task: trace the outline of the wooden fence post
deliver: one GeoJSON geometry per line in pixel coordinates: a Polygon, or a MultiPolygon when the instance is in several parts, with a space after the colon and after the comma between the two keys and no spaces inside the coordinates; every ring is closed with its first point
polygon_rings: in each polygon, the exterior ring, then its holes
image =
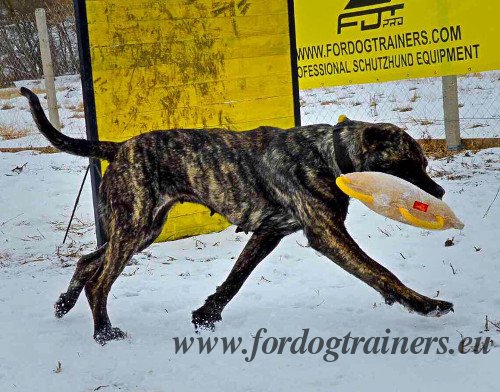
{"type": "Polygon", "coordinates": [[[442,77],[443,106],[444,112],[444,118],[446,141],[448,150],[462,150],[462,145],[460,131],[459,114],[458,99],[457,76],[446,76],[442,77]]]}
{"type": "Polygon", "coordinates": [[[60,131],[61,127],[57,105],[54,73],[51,55],[49,37],[45,10],[42,8],[37,8],[35,12],[36,21],[39,39],[40,49],[42,61],[43,71],[48,104],[49,116],[50,121],[55,128],[60,131]]]}

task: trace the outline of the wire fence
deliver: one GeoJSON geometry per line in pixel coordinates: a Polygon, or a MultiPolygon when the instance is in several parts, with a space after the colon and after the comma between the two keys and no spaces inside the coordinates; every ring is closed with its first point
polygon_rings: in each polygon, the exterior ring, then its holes
{"type": "Polygon", "coordinates": [[[10,87],[14,81],[30,79],[38,79],[42,77],[42,66],[35,17],[35,9],[43,7],[46,11],[54,68],[57,75],[78,73],[79,65],[76,32],[72,1],[68,0],[0,0],[0,87],[10,87]]]}
{"type": "MultiPolygon", "coordinates": [[[[444,125],[442,78],[428,78],[426,79],[415,79],[373,84],[354,85],[301,91],[301,115],[303,124],[326,123],[336,123],[339,115],[344,114],[353,119],[371,122],[387,122],[396,124],[407,130],[414,138],[425,139],[445,138],[444,125]]],[[[500,138],[500,71],[483,72],[458,77],[460,125],[462,138],[500,138]]]]}
{"type": "MultiPolygon", "coordinates": [[[[64,133],[78,137],[85,137],[85,127],[78,60],[77,40],[72,0],[0,0],[0,148],[27,147],[43,147],[49,144],[34,128],[26,100],[18,95],[18,87],[23,86],[31,88],[43,98],[45,93],[39,47],[34,14],[36,8],[42,7],[46,10],[52,55],[56,77],[56,85],[59,113],[64,133]]],[[[385,83],[354,85],[300,91],[301,118],[303,124],[326,123],[336,123],[339,115],[344,114],[353,119],[372,122],[393,122],[405,129],[415,138],[444,138],[444,122],[441,78],[428,78],[396,81],[385,83]]],[[[500,138],[500,70],[466,75],[458,77],[460,124],[462,138],[500,138]]],[[[42,104],[47,108],[46,99],[42,99],[42,104]]]]}

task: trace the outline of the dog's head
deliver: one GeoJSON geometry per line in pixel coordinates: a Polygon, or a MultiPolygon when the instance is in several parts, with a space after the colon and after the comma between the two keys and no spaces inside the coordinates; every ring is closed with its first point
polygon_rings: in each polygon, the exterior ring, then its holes
{"type": "Polygon", "coordinates": [[[445,193],[444,189],[430,178],[426,171],[428,162],[420,145],[413,138],[400,128],[392,124],[365,124],[361,130],[360,163],[361,171],[377,171],[387,173],[401,178],[417,186],[423,190],[436,197],[441,199],[445,193]]]}

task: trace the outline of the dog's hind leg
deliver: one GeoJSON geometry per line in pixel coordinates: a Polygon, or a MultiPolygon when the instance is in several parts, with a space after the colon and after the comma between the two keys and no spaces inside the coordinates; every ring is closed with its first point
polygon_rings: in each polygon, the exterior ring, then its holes
{"type": "MultiPolygon", "coordinates": [[[[115,208],[111,211],[108,229],[109,240],[103,257],[103,261],[99,268],[85,285],[85,292],[93,314],[94,324],[94,338],[98,343],[103,344],[110,340],[125,338],[126,334],[117,328],[113,328],[109,319],[107,311],[107,303],[108,295],[113,284],[134,254],[151,244],[161,232],[162,225],[172,203],[164,204],[159,210],[155,210],[155,205],[151,196],[137,189],[129,189],[129,193],[124,195],[122,189],[120,199],[115,194],[115,208]]],[[[140,184],[139,180],[135,181],[140,184]]]]}
{"type": "MultiPolygon", "coordinates": [[[[75,271],[66,292],[61,294],[55,305],[55,314],[57,318],[61,318],[73,308],[77,301],[85,285],[101,266],[107,243],[105,243],[95,251],[87,255],[82,256],[77,263],[75,271]]],[[[172,203],[167,203],[157,213],[149,230],[146,238],[139,248],[138,253],[150,246],[160,234],[172,203]]]]}
{"type": "Polygon", "coordinates": [[[138,249],[139,245],[137,239],[130,227],[127,227],[125,222],[118,223],[114,217],[115,222],[110,225],[110,236],[104,257],[104,260],[90,280],[85,283],[85,292],[92,311],[94,322],[94,339],[101,344],[105,344],[108,340],[125,338],[126,334],[117,328],[112,328],[107,311],[107,301],[109,292],[113,283],[121,273],[129,261],[138,249]]]}
{"type": "Polygon", "coordinates": [[[61,318],[73,308],[77,301],[85,284],[95,273],[101,264],[103,255],[106,249],[107,243],[106,243],[90,254],[82,256],[77,263],[76,268],[66,292],[61,294],[54,306],[55,310],[55,314],[57,318],[61,318]]]}
{"type": "Polygon", "coordinates": [[[256,266],[277,246],[284,235],[279,233],[260,232],[256,231],[249,240],[226,279],[221,285],[217,287],[216,292],[208,297],[203,306],[192,312],[192,322],[196,329],[201,328],[213,330],[216,322],[221,320],[221,314],[224,308],[237,293],[256,266]]]}

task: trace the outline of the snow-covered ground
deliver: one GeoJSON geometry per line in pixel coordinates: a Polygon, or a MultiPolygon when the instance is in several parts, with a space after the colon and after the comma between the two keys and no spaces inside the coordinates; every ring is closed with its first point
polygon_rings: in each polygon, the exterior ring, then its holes
{"type": "MultiPolygon", "coordinates": [[[[444,138],[444,131],[441,78],[430,78],[398,81],[378,84],[357,85],[307,90],[301,92],[301,103],[302,121],[304,125],[318,123],[336,123],[339,115],[344,114],[353,119],[374,122],[391,122],[405,128],[414,138],[444,138]]],[[[500,71],[493,71],[462,76],[458,77],[461,134],[463,138],[484,137],[500,137],[500,71]]],[[[26,99],[18,94],[17,88],[0,89],[0,147],[48,146],[47,142],[33,127],[26,99]],[[17,134],[14,139],[2,137],[2,129],[7,129],[10,133],[17,134]]],[[[85,133],[81,87],[79,75],[70,75],[56,78],[57,97],[59,105],[59,113],[64,132],[69,135],[84,137],[85,133]]],[[[43,81],[16,81],[16,87],[26,86],[33,89],[43,97],[43,81]]],[[[42,104],[46,105],[46,100],[42,98],[42,104]]]]}
{"type": "Polygon", "coordinates": [[[240,293],[227,308],[216,331],[195,335],[190,318],[191,314],[225,277],[249,236],[234,233],[234,226],[222,232],[153,246],[136,257],[114,286],[109,300],[110,316],[114,323],[128,332],[130,338],[101,347],[93,341],[91,315],[83,295],[74,310],[60,321],[53,316],[53,303],[69,281],[78,255],[94,248],[92,203],[89,187],[85,188],[68,243],[61,246],[64,231],[87,161],[64,154],[0,153],[0,391],[188,391],[200,389],[204,391],[363,391],[367,390],[416,391],[495,391],[500,387],[497,375],[500,358],[500,333],[491,323],[485,332],[485,317],[494,322],[500,321],[500,245],[499,240],[500,197],[492,204],[500,182],[500,149],[490,149],[430,162],[431,174],[448,190],[445,199],[467,226],[461,231],[430,232],[396,223],[376,215],[356,201],[352,201],[347,227],[364,250],[391,270],[409,286],[424,294],[452,301],[456,311],[441,318],[427,318],[409,313],[398,305],[386,306],[378,294],[322,256],[309,249],[302,234],[291,235],[258,267],[240,293]],[[246,363],[242,348],[252,351],[254,335],[263,327],[267,329],[265,336],[299,338],[308,327],[310,337],[342,337],[350,332],[352,337],[424,337],[449,337],[448,347],[456,351],[452,354],[366,354],[359,352],[342,355],[334,362],[324,361],[325,348],[318,354],[291,354],[287,348],[282,355],[258,353],[253,361],[246,363]],[[174,337],[241,337],[244,341],[235,354],[222,354],[221,347],[210,354],[175,354],[174,337]],[[493,338],[495,344],[487,354],[459,354],[457,349],[461,336],[493,338]],[[452,238],[454,245],[445,248],[445,241],[452,238]]]}

